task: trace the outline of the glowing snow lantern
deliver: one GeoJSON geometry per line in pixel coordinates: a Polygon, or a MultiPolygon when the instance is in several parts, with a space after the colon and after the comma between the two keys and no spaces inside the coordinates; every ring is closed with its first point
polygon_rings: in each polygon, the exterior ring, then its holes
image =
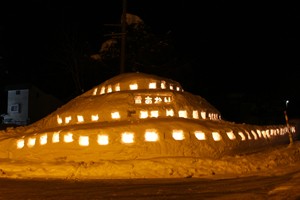
{"type": "Polygon", "coordinates": [[[158,132],[157,134],[156,130],[146,130],[145,135],[145,141],[153,142],[158,141],[158,132]]]}
{"type": "Polygon", "coordinates": [[[200,131],[195,131],[194,133],[196,138],[199,140],[206,140],[206,137],[204,132],[200,131]]]}
{"type": "Polygon", "coordinates": [[[111,93],[112,91],[112,87],[113,86],[109,85],[107,87],[107,93],[111,93]]]}
{"type": "Polygon", "coordinates": [[[167,82],[163,81],[161,83],[161,89],[166,89],[166,83],[167,82]]]}
{"type": "Polygon", "coordinates": [[[105,87],[103,86],[100,91],[100,94],[105,94],[105,87]]]}
{"type": "Polygon", "coordinates": [[[255,140],[259,139],[258,138],[258,137],[254,130],[251,130],[252,135],[253,135],[255,140]]]}
{"type": "Polygon", "coordinates": [[[80,123],[84,122],[84,117],[81,115],[77,115],[77,119],[78,123],[80,123]]]}
{"type": "Polygon", "coordinates": [[[98,144],[101,145],[106,145],[110,142],[109,141],[108,135],[99,134],[97,140],[98,144]]]}
{"type": "Polygon", "coordinates": [[[179,117],[186,118],[187,118],[187,111],[185,110],[180,110],[178,113],[179,117]]]}
{"type": "Polygon", "coordinates": [[[134,134],[130,132],[124,132],[122,135],[122,142],[125,143],[133,143],[134,141],[134,134]]]}
{"type": "Polygon", "coordinates": [[[260,130],[258,128],[256,131],[260,139],[262,136],[262,134],[260,130]]]}
{"type": "Polygon", "coordinates": [[[115,91],[120,91],[120,84],[119,83],[115,85],[115,91]]]}
{"type": "Polygon", "coordinates": [[[221,139],[221,135],[217,132],[212,132],[212,136],[215,142],[216,141],[220,141],[221,139]]]}
{"type": "Polygon", "coordinates": [[[89,136],[79,136],[79,145],[82,146],[88,146],[89,144],[89,136]]]}
{"type": "Polygon", "coordinates": [[[248,140],[251,140],[252,139],[250,133],[247,131],[245,131],[248,137],[248,140]]]}
{"type": "Polygon", "coordinates": [[[35,145],[36,139],[37,138],[29,138],[27,142],[27,146],[29,147],[33,147],[35,145]]]}
{"type": "Polygon", "coordinates": [[[42,134],[40,137],[39,143],[41,144],[39,145],[45,145],[47,142],[47,134],[42,134]]]}
{"type": "Polygon", "coordinates": [[[96,115],[92,115],[91,118],[92,121],[98,121],[99,117],[97,113],[96,115]]]}
{"type": "Polygon", "coordinates": [[[24,139],[20,139],[18,140],[17,141],[17,149],[19,149],[23,148],[25,144],[24,139]]]}
{"type": "Polygon", "coordinates": [[[156,118],[160,115],[159,114],[157,110],[152,110],[154,111],[150,111],[150,117],[156,118]]]}
{"type": "Polygon", "coordinates": [[[198,110],[193,110],[192,115],[194,119],[199,119],[199,115],[198,110]]]}
{"type": "Polygon", "coordinates": [[[184,140],[185,138],[183,130],[173,130],[172,137],[176,140],[184,140]]]}
{"type": "Polygon", "coordinates": [[[70,115],[69,117],[65,117],[65,123],[67,124],[71,121],[72,117],[70,115]]]}
{"type": "Polygon", "coordinates": [[[93,92],[93,95],[96,95],[98,90],[98,88],[95,88],[93,92]]]}
{"type": "Polygon", "coordinates": [[[166,116],[170,116],[173,117],[174,115],[174,110],[172,109],[167,109],[166,112],[166,116]]]}
{"type": "Polygon", "coordinates": [[[140,118],[143,119],[147,118],[148,116],[148,111],[140,111],[140,118]]]}
{"type": "Polygon", "coordinates": [[[202,111],[201,114],[202,119],[206,119],[206,112],[202,111]]]}
{"type": "Polygon", "coordinates": [[[136,84],[130,84],[129,86],[130,90],[137,90],[138,88],[138,84],[134,83],[136,84]]]}
{"type": "Polygon", "coordinates": [[[239,131],[238,133],[241,138],[242,141],[246,140],[246,138],[244,134],[242,133],[244,132],[239,131]]]}
{"type": "Polygon", "coordinates": [[[57,114],[57,122],[58,124],[62,124],[63,120],[62,122],[62,118],[60,118],[57,114]]]}
{"type": "Polygon", "coordinates": [[[112,112],[111,115],[112,119],[120,119],[120,115],[119,112],[115,111],[117,112],[112,112]]]}
{"type": "Polygon", "coordinates": [[[156,89],[156,82],[151,82],[153,83],[149,83],[149,89],[156,89]]]}
{"type": "Polygon", "coordinates": [[[236,138],[236,137],[233,132],[234,131],[229,131],[231,132],[226,132],[227,135],[230,140],[235,140],[236,138]]]}
{"type": "Polygon", "coordinates": [[[65,134],[64,137],[64,142],[68,143],[73,142],[73,134],[69,132],[70,133],[65,134]]]}
{"type": "Polygon", "coordinates": [[[54,134],[53,132],[52,141],[54,143],[58,143],[60,140],[59,133],[61,132],[55,132],[54,134]]]}

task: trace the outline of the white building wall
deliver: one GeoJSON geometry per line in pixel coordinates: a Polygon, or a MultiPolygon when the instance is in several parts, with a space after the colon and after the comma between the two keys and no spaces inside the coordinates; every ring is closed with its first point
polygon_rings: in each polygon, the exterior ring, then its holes
{"type": "Polygon", "coordinates": [[[8,93],[8,101],[7,112],[7,116],[5,116],[5,121],[10,121],[11,123],[23,125],[27,124],[28,118],[28,113],[29,93],[29,89],[22,89],[18,90],[9,90],[8,93]]]}

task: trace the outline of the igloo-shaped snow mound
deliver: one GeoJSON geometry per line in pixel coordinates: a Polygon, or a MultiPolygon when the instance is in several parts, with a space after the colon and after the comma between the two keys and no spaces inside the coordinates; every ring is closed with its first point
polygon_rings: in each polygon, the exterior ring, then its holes
{"type": "Polygon", "coordinates": [[[1,157],[19,160],[67,161],[94,162],[106,160],[129,160],[136,159],[189,157],[202,158],[219,158],[225,155],[231,155],[244,153],[255,152],[272,145],[289,143],[289,132],[295,133],[295,127],[288,127],[284,125],[262,126],[235,123],[222,120],[220,112],[202,97],[185,91],[177,81],[153,75],[142,73],[125,73],[114,77],[93,88],[81,95],[73,99],[46,117],[31,125],[23,127],[16,128],[12,134],[1,141],[1,157]]]}

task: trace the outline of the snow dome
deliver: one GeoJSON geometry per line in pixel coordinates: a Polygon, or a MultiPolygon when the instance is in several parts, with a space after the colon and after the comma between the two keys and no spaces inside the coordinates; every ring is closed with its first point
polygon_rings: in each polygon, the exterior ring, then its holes
{"type": "Polygon", "coordinates": [[[97,162],[105,160],[127,160],[138,159],[191,157],[198,158],[219,158],[225,155],[233,155],[258,151],[271,145],[289,143],[289,133],[295,133],[295,127],[288,128],[284,125],[260,126],[245,124],[239,124],[222,120],[220,112],[203,98],[185,91],[178,82],[151,74],[139,73],[125,73],[114,77],[93,88],[81,95],[73,99],[44,118],[30,125],[0,132],[0,158],[7,158],[15,160],[97,162]]]}

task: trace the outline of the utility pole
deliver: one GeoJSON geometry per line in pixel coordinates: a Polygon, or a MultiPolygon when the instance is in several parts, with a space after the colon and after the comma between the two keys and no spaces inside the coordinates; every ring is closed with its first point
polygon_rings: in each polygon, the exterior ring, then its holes
{"type": "Polygon", "coordinates": [[[126,21],[127,5],[127,0],[123,0],[123,9],[121,23],[121,47],[120,64],[120,72],[121,74],[125,72],[125,54],[126,38],[126,21]]]}

